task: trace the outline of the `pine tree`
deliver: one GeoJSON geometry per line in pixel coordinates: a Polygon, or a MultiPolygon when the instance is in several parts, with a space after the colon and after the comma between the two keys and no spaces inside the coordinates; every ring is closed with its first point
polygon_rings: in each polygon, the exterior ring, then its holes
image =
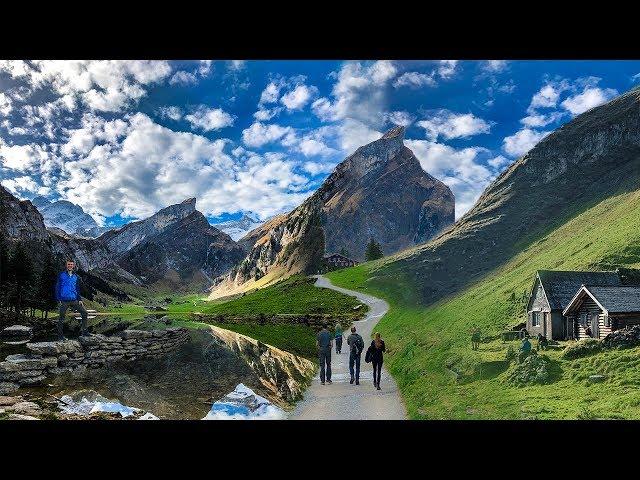
{"type": "Polygon", "coordinates": [[[366,247],[365,253],[365,257],[366,261],[370,261],[378,259],[383,257],[384,255],[381,245],[372,238],[371,238],[369,242],[366,247]]]}
{"type": "Polygon", "coordinates": [[[42,310],[42,316],[46,319],[48,316],[48,312],[56,307],[57,303],[55,295],[55,287],[57,279],[57,272],[55,259],[52,254],[47,254],[38,279],[35,300],[38,309],[42,310]]]}
{"type": "Polygon", "coordinates": [[[17,242],[10,257],[8,277],[10,304],[16,312],[21,313],[32,305],[33,296],[34,278],[33,264],[22,242],[17,242]]]}

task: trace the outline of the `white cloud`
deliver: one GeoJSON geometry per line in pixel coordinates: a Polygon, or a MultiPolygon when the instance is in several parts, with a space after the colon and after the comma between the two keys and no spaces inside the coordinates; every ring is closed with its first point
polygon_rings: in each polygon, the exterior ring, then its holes
{"type": "Polygon", "coordinates": [[[535,113],[529,115],[521,119],[520,122],[527,127],[543,127],[559,120],[565,115],[564,112],[552,112],[547,114],[535,113]]]}
{"type": "Polygon", "coordinates": [[[454,76],[456,72],[458,64],[458,60],[441,60],[438,67],[437,71],[439,76],[444,79],[448,79],[454,76]]]}
{"type": "Polygon", "coordinates": [[[270,82],[265,88],[262,93],[259,101],[259,105],[274,103],[278,102],[280,92],[282,85],[278,82],[270,82]]]}
{"type": "Polygon", "coordinates": [[[12,100],[9,96],[2,92],[0,92],[0,114],[4,115],[5,116],[9,114],[13,108],[12,104],[12,100]]]}
{"type": "Polygon", "coordinates": [[[381,138],[382,132],[379,131],[370,127],[364,123],[353,119],[346,119],[338,128],[339,146],[345,154],[352,154],[358,148],[381,138]]]}
{"type": "Polygon", "coordinates": [[[282,104],[289,110],[300,110],[317,94],[318,90],[315,86],[308,86],[304,84],[298,84],[290,91],[284,94],[281,99],[282,104]]]}
{"type": "Polygon", "coordinates": [[[275,107],[270,109],[262,107],[260,107],[253,115],[256,120],[261,121],[267,121],[278,115],[282,111],[283,107],[275,107]]]}
{"type": "Polygon", "coordinates": [[[24,198],[24,196],[30,194],[43,195],[47,195],[50,193],[50,189],[40,185],[29,176],[23,176],[2,180],[2,185],[14,194],[20,198],[24,198]]]}
{"type": "Polygon", "coordinates": [[[417,125],[425,129],[427,138],[434,141],[440,136],[446,139],[461,138],[466,138],[475,135],[490,132],[491,124],[483,119],[475,116],[472,113],[460,114],[443,109],[432,112],[428,118],[417,122],[417,125]]]}
{"type": "Polygon", "coordinates": [[[405,72],[394,81],[393,86],[396,88],[405,87],[409,87],[414,89],[421,88],[425,86],[435,86],[437,82],[434,80],[435,72],[428,74],[416,72],[405,72]]]}
{"type": "Polygon", "coordinates": [[[507,68],[508,64],[508,60],[488,60],[482,63],[482,69],[488,72],[495,73],[503,71],[507,68]]]}
{"type": "Polygon", "coordinates": [[[479,147],[469,147],[458,150],[445,144],[424,140],[406,140],[405,144],[413,151],[425,171],[448,185],[454,193],[456,202],[455,208],[456,212],[456,218],[460,217],[474,205],[480,195],[494,176],[488,168],[476,161],[478,154],[486,150],[479,147]]]}
{"type": "Polygon", "coordinates": [[[191,125],[195,129],[199,129],[205,131],[204,132],[218,130],[233,125],[235,117],[232,115],[219,108],[210,108],[202,105],[193,112],[184,117],[191,125]]]}
{"type": "Polygon", "coordinates": [[[200,60],[199,63],[198,69],[198,73],[201,77],[205,77],[209,75],[212,70],[213,66],[213,61],[211,60],[200,60]]]}
{"type": "Polygon", "coordinates": [[[13,77],[26,81],[31,92],[41,88],[46,88],[59,96],[69,95],[78,98],[92,110],[115,112],[119,111],[144,96],[146,92],[144,87],[161,81],[171,73],[171,68],[167,61],[124,61],[112,60],[106,61],[36,60],[31,62],[15,61],[3,61],[0,65],[0,69],[13,77]]]}
{"type": "Polygon", "coordinates": [[[163,106],[158,109],[158,115],[162,118],[168,118],[172,120],[177,121],[181,119],[183,115],[182,111],[179,107],[175,106],[163,106]]]}
{"type": "Polygon", "coordinates": [[[503,167],[511,163],[511,160],[510,160],[505,157],[501,155],[500,155],[491,159],[487,162],[489,165],[495,169],[499,170],[503,167]]]}
{"type": "Polygon", "coordinates": [[[556,106],[562,92],[563,92],[570,88],[569,83],[565,80],[557,82],[550,82],[544,85],[532,98],[530,105],[528,109],[528,113],[532,113],[539,108],[551,108],[556,106]]]}
{"type": "Polygon", "coordinates": [[[384,118],[380,113],[385,111],[387,102],[386,88],[397,73],[395,65],[389,61],[378,61],[370,64],[363,64],[359,62],[351,62],[345,63],[336,75],[336,82],[333,87],[332,92],[333,100],[323,97],[313,102],[312,107],[313,112],[321,119],[325,121],[337,121],[349,118],[365,123],[380,126],[384,123],[384,118]]]}
{"type": "Polygon", "coordinates": [[[415,119],[411,114],[405,111],[395,111],[391,112],[384,113],[385,120],[395,125],[408,126],[412,124],[415,119]]]}
{"type": "Polygon", "coordinates": [[[194,85],[198,83],[198,79],[194,73],[181,70],[174,73],[174,75],[170,78],[169,83],[172,85],[176,85],[176,84],[188,86],[189,85],[194,85]]]}
{"type": "Polygon", "coordinates": [[[280,140],[287,134],[294,130],[290,127],[283,127],[276,124],[264,124],[260,122],[254,122],[253,124],[242,132],[243,142],[247,145],[253,147],[260,147],[266,144],[280,140]]]}
{"type": "Polygon", "coordinates": [[[546,131],[536,131],[529,128],[525,128],[512,135],[504,138],[503,143],[503,149],[508,154],[515,157],[519,157],[525,154],[535,146],[536,144],[550,133],[546,131]]]}
{"type": "Polygon", "coordinates": [[[569,97],[562,102],[561,106],[567,110],[573,115],[578,115],[590,109],[607,102],[619,94],[617,90],[609,88],[602,89],[597,87],[587,87],[582,93],[569,97]]]}
{"type": "Polygon", "coordinates": [[[39,166],[41,162],[45,161],[48,155],[45,147],[37,144],[15,145],[8,145],[0,139],[0,161],[3,167],[16,171],[25,172],[33,169],[39,166]]]}
{"type": "Polygon", "coordinates": [[[326,163],[314,162],[310,161],[303,164],[303,170],[314,176],[320,174],[324,174],[331,173],[335,167],[335,163],[326,163]]]}
{"type": "Polygon", "coordinates": [[[246,66],[246,61],[244,60],[233,60],[229,62],[229,69],[236,71],[243,70],[246,66]]]}

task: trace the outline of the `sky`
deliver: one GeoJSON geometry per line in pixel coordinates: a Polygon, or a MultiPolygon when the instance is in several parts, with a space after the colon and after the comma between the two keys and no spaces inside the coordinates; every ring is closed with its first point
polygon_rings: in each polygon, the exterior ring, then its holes
{"type": "Polygon", "coordinates": [[[505,168],[528,151],[547,134],[584,112],[640,84],[640,61],[518,61],[514,60],[346,61],[206,60],[194,61],[38,61],[0,60],[0,182],[22,200],[41,195],[53,200],[65,199],[79,205],[101,225],[115,226],[150,215],[164,207],[196,196],[198,209],[214,224],[251,212],[262,219],[291,210],[314,192],[337,164],[362,145],[372,141],[397,124],[407,127],[405,143],[415,154],[425,171],[449,185],[456,198],[456,219],[470,209],[487,185],[505,168]]]}

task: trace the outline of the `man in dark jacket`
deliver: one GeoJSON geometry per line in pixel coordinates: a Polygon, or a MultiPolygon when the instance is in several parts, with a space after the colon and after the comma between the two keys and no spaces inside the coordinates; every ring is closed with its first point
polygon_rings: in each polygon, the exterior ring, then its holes
{"type": "Polygon", "coordinates": [[[359,386],[359,380],[361,357],[362,350],[364,349],[364,342],[361,336],[356,333],[356,326],[351,326],[351,333],[347,339],[347,343],[350,348],[349,365],[349,369],[351,377],[350,384],[353,384],[355,380],[355,384],[359,386]],[[355,365],[355,378],[354,377],[354,363],[355,365]]]}
{"type": "Polygon", "coordinates": [[[331,360],[332,336],[327,327],[327,323],[323,323],[322,329],[317,335],[317,339],[316,344],[318,349],[320,369],[320,374],[321,384],[325,386],[325,374],[327,384],[332,384],[331,377],[331,360]]]}
{"type": "Polygon", "coordinates": [[[71,308],[72,310],[80,313],[82,319],[80,336],[87,335],[87,320],[88,314],[81,299],[80,292],[80,279],[74,272],[75,265],[74,261],[70,260],[66,262],[66,271],[59,273],[56,285],[56,298],[59,303],[59,315],[57,327],[59,340],[64,340],[63,327],[67,309],[71,308]]]}

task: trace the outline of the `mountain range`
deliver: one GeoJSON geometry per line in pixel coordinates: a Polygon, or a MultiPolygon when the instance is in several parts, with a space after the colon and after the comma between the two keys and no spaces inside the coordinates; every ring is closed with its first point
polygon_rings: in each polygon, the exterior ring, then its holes
{"type": "Polygon", "coordinates": [[[61,200],[50,202],[46,197],[38,196],[31,200],[32,203],[42,215],[46,226],[60,229],[69,234],[81,237],[95,238],[108,230],[108,227],[100,227],[91,215],[87,214],[80,206],[66,200],[61,200]]]}

